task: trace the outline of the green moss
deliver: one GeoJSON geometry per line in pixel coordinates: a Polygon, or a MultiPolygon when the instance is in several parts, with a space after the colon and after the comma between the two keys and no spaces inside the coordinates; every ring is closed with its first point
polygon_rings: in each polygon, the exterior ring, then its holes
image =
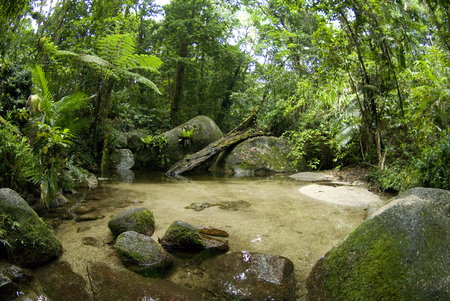
{"type": "Polygon", "coordinates": [[[149,222],[153,227],[155,223],[155,221],[154,216],[150,210],[143,210],[136,212],[136,214],[135,214],[129,217],[133,220],[132,221],[136,224],[136,232],[143,233],[148,230],[147,229],[149,222]]]}
{"type": "Polygon", "coordinates": [[[194,227],[190,225],[185,223],[181,224],[176,222],[173,222],[167,231],[165,236],[167,240],[173,243],[176,243],[180,245],[187,246],[200,246],[205,247],[204,243],[200,238],[198,230],[194,227]]]}
{"type": "Polygon", "coordinates": [[[358,227],[347,239],[343,245],[332,250],[326,261],[324,268],[326,275],[326,286],[329,296],[334,300],[399,300],[404,299],[405,293],[410,290],[411,286],[403,265],[401,250],[398,246],[404,239],[403,235],[378,227],[374,227],[373,220],[369,220],[363,227],[358,227]]]}

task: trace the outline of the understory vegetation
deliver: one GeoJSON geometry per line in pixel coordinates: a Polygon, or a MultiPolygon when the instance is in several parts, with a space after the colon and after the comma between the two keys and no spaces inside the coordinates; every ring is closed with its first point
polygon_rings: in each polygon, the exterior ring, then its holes
{"type": "MultiPolygon", "coordinates": [[[[293,145],[291,156],[296,167],[305,166],[312,170],[339,168],[350,165],[363,165],[371,169],[369,179],[385,191],[402,191],[415,186],[423,186],[450,189],[450,4],[443,0],[351,0],[347,1],[285,0],[173,0],[162,6],[152,0],[65,0],[53,1],[28,0],[24,1],[3,1],[0,5],[0,23],[4,31],[0,38],[0,186],[12,188],[23,194],[36,194],[46,204],[55,198],[58,189],[69,187],[72,180],[100,169],[104,158],[116,145],[121,132],[143,131],[142,147],[158,147],[160,160],[165,160],[161,133],[198,115],[210,116],[226,134],[257,110],[257,127],[273,134],[288,139],[293,145]]],[[[192,129],[185,129],[179,142],[189,146],[192,129]]]]}

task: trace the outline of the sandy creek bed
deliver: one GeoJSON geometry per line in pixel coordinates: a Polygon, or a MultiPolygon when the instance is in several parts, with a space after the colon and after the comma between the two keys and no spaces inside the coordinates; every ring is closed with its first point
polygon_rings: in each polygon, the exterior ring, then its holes
{"type": "MultiPolygon", "coordinates": [[[[182,220],[194,225],[210,226],[227,231],[229,235],[230,252],[237,251],[259,252],[283,256],[293,260],[297,284],[297,300],[304,300],[306,292],[305,280],[314,264],[327,252],[364,220],[366,213],[366,206],[350,206],[325,202],[307,196],[299,192],[300,188],[312,184],[279,176],[267,178],[238,178],[191,177],[187,180],[173,180],[160,175],[152,176],[136,175],[132,184],[126,184],[115,181],[105,181],[86,195],[83,205],[97,207],[99,213],[106,217],[102,219],[82,222],[65,221],[55,229],[55,234],[62,244],[64,251],[61,259],[70,263],[74,271],[87,279],[86,266],[89,261],[105,262],[116,268],[125,268],[117,257],[112,244],[105,244],[114,238],[106,225],[110,218],[127,208],[136,207],[146,207],[153,212],[156,222],[156,228],[153,238],[162,237],[171,223],[176,220],[182,220]],[[250,206],[239,206],[233,210],[227,210],[214,206],[198,212],[184,207],[196,202],[207,202],[211,204],[218,204],[226,201],[239,202],[250,206]],[[100,242],[100,246],[83,245],[82,241],[83,237],[94,237],[100,242]]],[[[191,288],[196,288],[196,283],[201,281],[190,268],[178,267],[174,273],[170,274],[170,280],[191,288]]]]}

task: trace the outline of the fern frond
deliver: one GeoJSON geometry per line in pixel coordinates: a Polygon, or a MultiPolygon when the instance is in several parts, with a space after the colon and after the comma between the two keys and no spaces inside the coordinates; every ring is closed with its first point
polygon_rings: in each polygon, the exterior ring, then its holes
{"type": "Polygon", "coordinates": [[[152,81],[145,77],[137,73],[131,72],[127,70],[121,69],[120,72],[124,75],[130,78],[132,78],[137,82],[141,83],[151,88],[157,93],[161,95],[162,94],[155,84],[152,81]]]}
{"type": "Polygon", "coordinates": [[[162,61],[158,58],[156,56],[150,55],[142,55],[135,54],[134,57],[134,61],[137,67],[148,68],[150,68],[148,70],[154,69],[153,73],[154,72],[156,72],[158,68],[162,65],[162,61]]]}
{"type": "Polygon", "coordinates": [[[135,45],[135,40],[130,35],[124,34],[115,34],[113,35],[109,35],[101,39],[98,43],[100,50],[100,56],[104,59],[110,62],[114,65],[118,67],[122,67],[131,66],[135,64],[133,54],[136,48],[135,45]]]}
{"type": "Polygon", "coordinates": [[[103,67],[110,68],[114,67],[114,65],[100,57],[92,55],[80,54],[79,53],[78,57],[81,61],[85,62],[95,67],[103,67]]]}

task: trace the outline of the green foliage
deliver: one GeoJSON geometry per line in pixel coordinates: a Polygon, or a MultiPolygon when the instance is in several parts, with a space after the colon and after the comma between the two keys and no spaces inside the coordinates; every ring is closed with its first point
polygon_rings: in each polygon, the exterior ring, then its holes
{"type": "Polygon", "coordinates": [[[421,178],[422,175],[414,165],[409,163],[405,161],[400,161],[396,163],[388,166],[384,170],[376,169],[372,169],[369,173],[368,180],[376,184],[379,191],[394,193],[405,191],[405,190],[422,185],[421,178]]]}
{"type": "Polygon", "coordinates": [[[450,130],[446,130],[440,137],[439,142],[424,151],[423,156],[419,159],[417,164],[421,175],[422,181],[426,187],[430,187],[446,189],[450,189],[450,130]]]}
{"type": "Polygon", "coordinates": [[[157,152],[158,159],[162,166],[163,165],[169,162],[168,156],[167,155],[165,151],[165,147],[167,146],[168,142],[167,138],[163,135],[157,135],[153,136],[148,134],[146,138],[139,137],[141,144],[140,148],[144,147],[148,149],[154,148],[157,152]]]}
{"type": "Polygon", "coordinates": [[[0,212],[0,243],[10,248],[14,248],[13,247],[7,236],[7,230],[11,230],[15,231],[20,229],[22,225],[19,222],[12,220],[10,216],[6,214],[1,214],[0,212]]]}
{"type": "Polygon", "coordinates": [[[14,131],[18,129],[8,122],[0,126],[0,182],[2,187],[10,187],[19,191],[21,191],[25,188],[27,183],[35,172],[36,165],[35,156],[32,152],[26,138],[20,136],[14,131]]]}
{"type": "Polygon", "coordinates": [[[293,147],[290,156],[293,160],[294,167],[298,170],[304,166],[304,161],[311,170],[320,169],[325,162],[324,162],[331,152],[330,147],[330,142],[329,133],[323,128],[320,129],[308,129],[301,131],[292,131],[287,133],[286,135],[290,143],[293,147]]]}
{"type": "Polygon", "coordinates": [[[14,111],[15,109],[23,107],[25,104],[26,100],[31,93],[31,75],[30,71],[22,66],[15,64],[6,63],[0,65],[0,112],[4,112],[6,113],[14,111]]]}

